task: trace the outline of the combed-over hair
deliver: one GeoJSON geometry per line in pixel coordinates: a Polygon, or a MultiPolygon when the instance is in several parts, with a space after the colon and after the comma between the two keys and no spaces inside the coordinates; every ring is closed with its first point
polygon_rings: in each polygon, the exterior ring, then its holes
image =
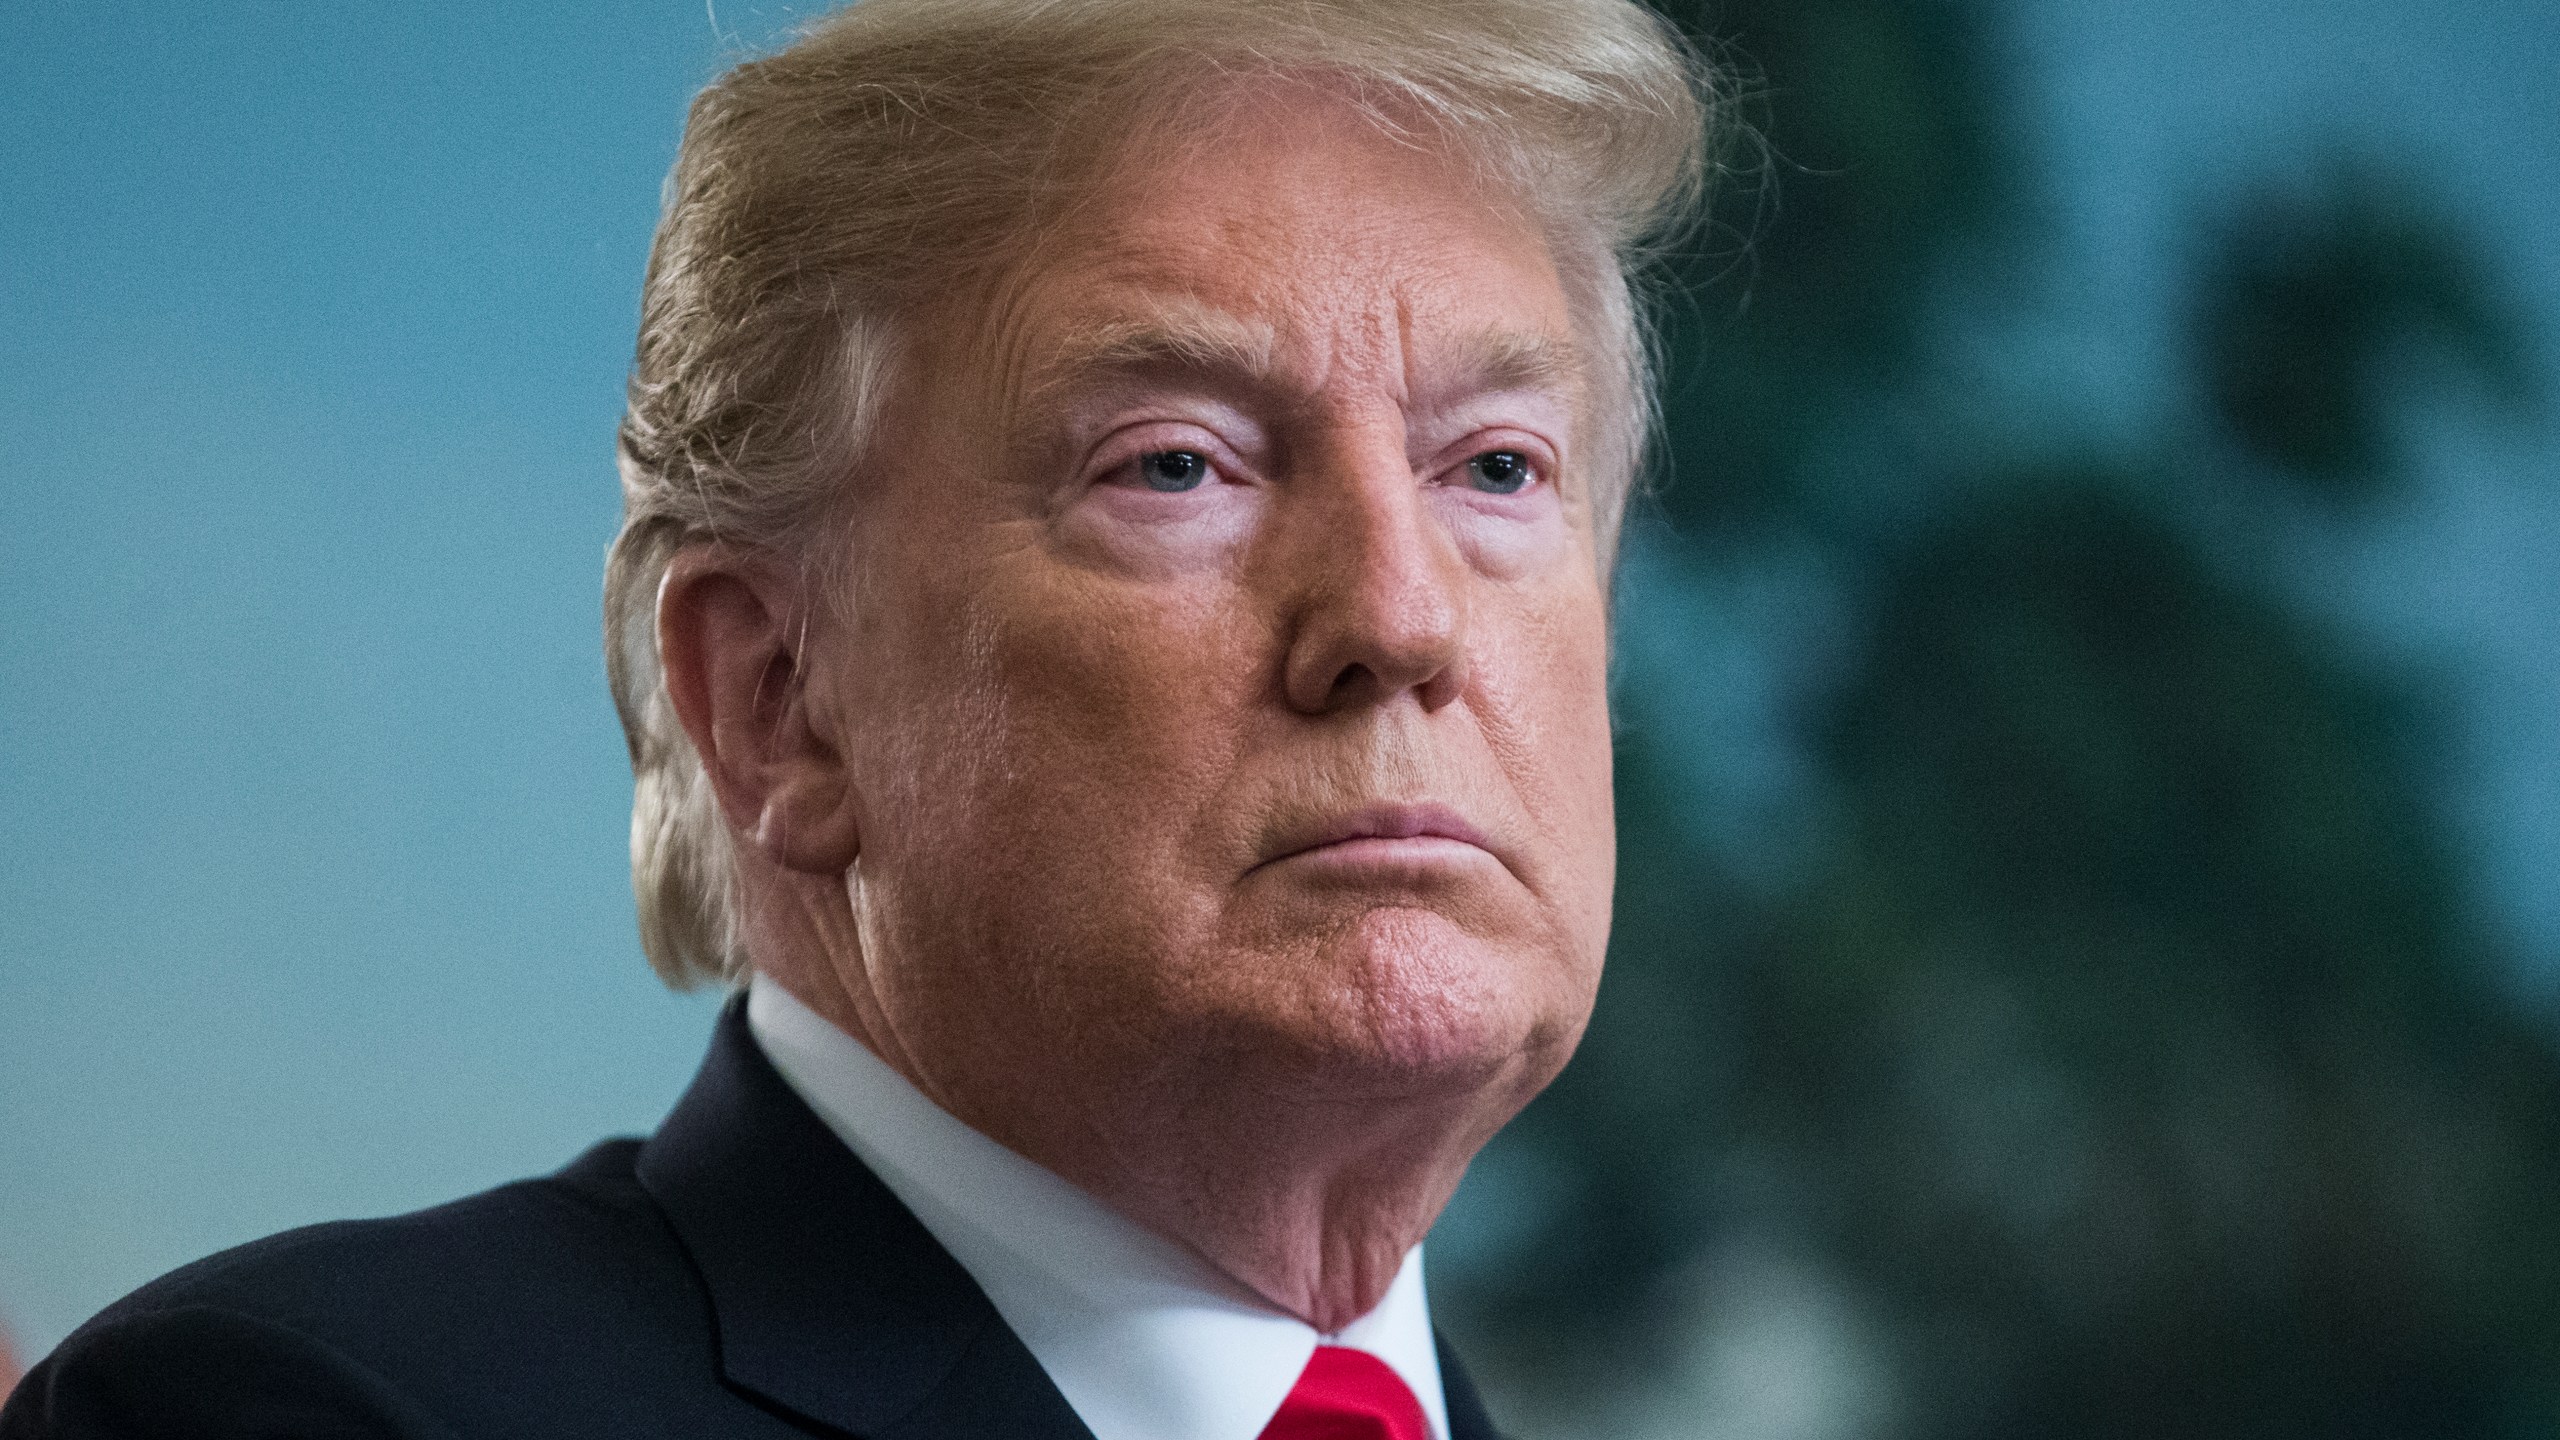
{"type": "Polygon", "coordinates": [[[618,447],[626,513],[605,576],[606,666],[635,769],[631,856],[641,938],[654,968],[673,986],[744,977],[729,835],[708,779],[667,695],[656,646],[656,594],[673,555],[713,538],[820,565],[808,551],[872,429],[905,312],[1009,254],[1062,192],[1138,139],[1169,136],[1169,118],[1255,83],[1318,84],[1393,135],[1441,147],[1499,186],[1544,228],[1594,363],[1593,514],[1604,567],[1650,431],[1650,363],[1632,278],[1651,245],[1695,208],[1717,94],[1706,69],[1663,21],[1631,0],[863,0],[812,23],[788,49],[735,66],[696,97],[671,176],[644,288],[636,355],[618,447]]]}

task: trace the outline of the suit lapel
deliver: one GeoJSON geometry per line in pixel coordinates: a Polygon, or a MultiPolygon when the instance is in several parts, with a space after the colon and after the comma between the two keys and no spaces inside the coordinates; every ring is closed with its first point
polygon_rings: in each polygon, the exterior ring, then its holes
{"type": "Polygon", "coordinates": [[[638,1178],[667,1216],[710,1292],[722,1369],[730,1383],[814,1421],[877,1440],[946,1435],[1092,1440],[1089,1432],[963,1268],[789,1089],[752,1040],[741,1004],[733,1001],[720,1016],[713,1044],[693,1084],[638,1159],[638,1178]]]}
{"type": "MultiPolygon", "coordinates": [[[[710,1293],[722,1371],[731,1384],[812,1421],[871,1440],[926,1440],[939,1436],[989,1437],[993,1440],[1093,1440],[1089,1431],[964,1269],[792,1092],[757,1047],[735,1000],[722,1011],[709,1052],[694,1082],[638,1159],[638,1178],[666,1215],[710,1293]]],[[[1474,1387],[1443,1337],[1436,1339],[1452,1440],[1500,1440],[1474,1387]]]]}
{"type": "Polygon", "coordinates": [[[1435,1344],[1452,1440],[1501,1440],[1476,1389],[1445,1338],[1435,1332],[1435,1344]]]}

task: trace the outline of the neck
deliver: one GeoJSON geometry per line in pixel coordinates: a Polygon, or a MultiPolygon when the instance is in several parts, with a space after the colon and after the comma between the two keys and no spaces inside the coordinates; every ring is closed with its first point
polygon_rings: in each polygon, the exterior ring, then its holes
{"type": "Polygon", "coordinates": [[[1184,1135],[1183,1144],[1098,1145],[1037,1159],[1139,1222],[1193,1249],[1219,1270],[1322,1333],[1334,1334],[1375,1307],[1436,1219],[1485,1134],[1454,1134],[1443,1116],[1406,1109],[1394,1125],[1379,1124],[1379,1102],[1292,1104],[1271,1092],[1196,1085],[1178,1092],[1180,1105],[1132,1106],[1113,1128],[1133,1136],[1184,1135]]]}
{"type": "Polygon", "coordinates": [[[1545,1079],[1523,1060],[1510,1073],[1388,1092],[1306,1063],[1258,1057],[1234,1043],[1168,1044],[1161,1034],[1118,1046],[1090,1036],[1009,1049],[937,1044],[931,1027],[903,1024],[875,979],[842,886],[771,874],[751,941],[760,972],[878,1056],[954,1117],[1075,1184],[1129,1218],[1189,1249],[1274,1307],[1330,1335],[1374,1309],[1441,1211],[1474,1153],[1545,1079]]]}

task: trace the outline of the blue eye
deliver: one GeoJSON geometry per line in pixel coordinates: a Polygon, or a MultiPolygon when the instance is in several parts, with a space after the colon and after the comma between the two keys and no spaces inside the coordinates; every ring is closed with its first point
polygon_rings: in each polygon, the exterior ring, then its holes
{"type": "Polygon", "coordinates": [[[1470,477],[1476,489],[1491,494],[1512,494],[1522,489],[1532,476],[1533,471],[1528,458],[1519,452],[1508,450],[1495,450],[1474,457],[1467,462],[1470,477]]]}
{"type": "Polygon", "coordinates": [[[1157,492],[1176,493],[1196,489],[1207,478],[1208,468],[1205,457],[1196,452],[1185,450],[1170,450],[1144,454],[1138,461],[1139,474],[1147,487],[1157,492]]]}

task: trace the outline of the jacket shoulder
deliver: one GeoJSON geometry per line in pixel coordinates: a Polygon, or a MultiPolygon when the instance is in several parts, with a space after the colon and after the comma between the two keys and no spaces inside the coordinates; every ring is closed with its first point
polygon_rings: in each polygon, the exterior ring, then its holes
{"type": "Polygon", "coordinates": [[[172,1440],[284,1435],[397,1437],[401,1440],[459,1440],[457,1432],[396,1385],[327,1345],[273,1322],[209,1306],[180,1305],[98,1318],[71,1337],[31,1374],[0,1411],[0,1440],[172,1440]]]}
{"type": "Polygon", "coordinates": [[[386,1218],[333,1222],[291,1230],[212,1255],[153,1281],[102,1312],[93,1326],[186,1307],[209,1307],[254,1315],[320,1336],[360,1335],[375,1324],[392,1324],[412,1338],[451,1323],[485,1327],[529,1307],[545,1308],[562,1296],[562,1286],[581,1296],[640,1279],[678,1257],[673,1237],[631,1175],[638,1142],[613,1141],[598,1145],[556,1174],[512,1183],[421,1211],[386,1218]]]}
{"type": "Polygon", "coordinates": [[[309,1226],[218,1253],[144,1286],[81,1327],[28,1376],[0,1422],[0,1440],[46,1436],[293,1433],[428,1436],[525,1431],[652,1433],[674,1416],[718,1402],[717,1363],[704,1294],[670,1227],[632,1175],[638,1141],[599,1144],[564,1170],[403,1216],[309,1226]]]}

